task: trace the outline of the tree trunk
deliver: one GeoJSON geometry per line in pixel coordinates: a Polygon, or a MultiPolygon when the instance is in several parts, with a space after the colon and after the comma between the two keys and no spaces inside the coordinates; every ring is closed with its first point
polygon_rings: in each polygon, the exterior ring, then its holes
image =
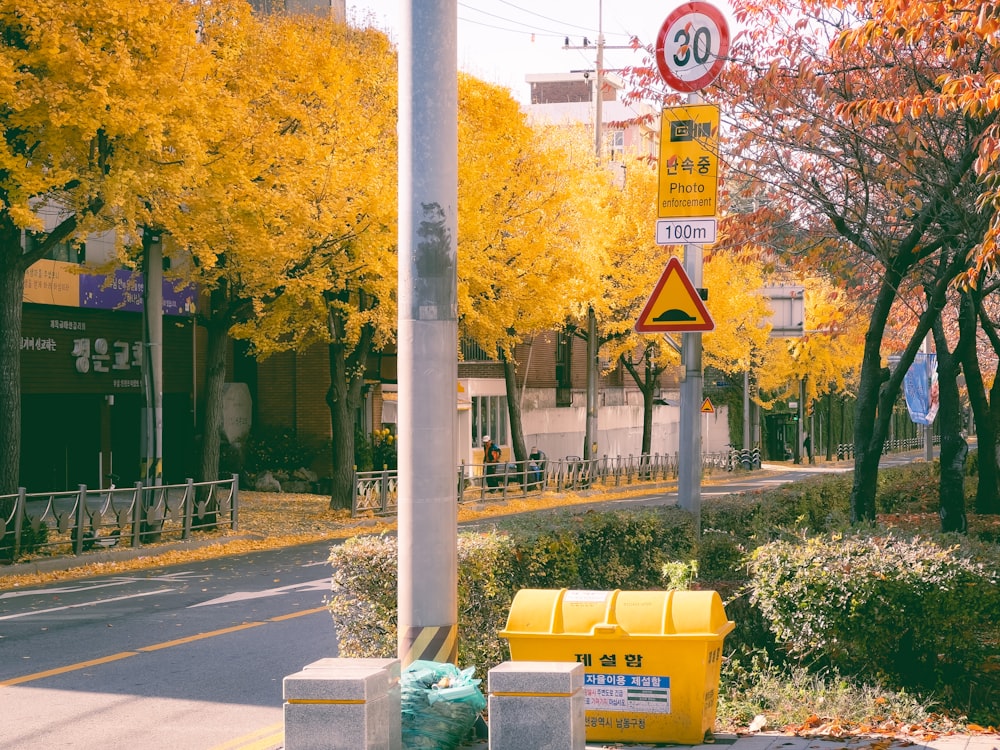
{"type": "MultiPolygon", "coordinates": [[[[10,260],[9,255],[0,248],[0,346],[0,495],[11,495],[17,492],[19,472],[21,425],[20,355],[24,270],[18,267],[16,260],[10,260]]],[[[12,529],[6,529],[4,522],[14,511],[14,500],[0,500],[0,560],[12,560],[15,547],[12,529]]]]}
{"type": "MultiPolygon", "coordinates": [[[[20,353],[22,322],[22,311],[25,268],[6,250],[0,250],[0,354],[0,495],[17,493],[19,472],[21,428],[21,378],[20,353]]],[[[0,508],[0,518],[7,518],[10,508],[0,508]]]]}
{"type": "MultiPolygon", "coordinates": [[[[977,495],[975,505],[977,513],[1000,513],[1000,495],[998,491],[997,436],[994,411],[1000,413],[1000,404],[995,400],[999,394],[993,393],[988,401],[975,343],[977,332],[977,303],[972,293],[962,293],[959,317],[960,341],[965,342],[960,346],[962,368],[964,373],[976,429],[979,461],[977,495]],[[992,409],[991,404],[997,404],[996,410],[992,409]]],[[[1000,387],[995,381],[994,389],[1000,387]]]]}
{"type": "MultiPolygon", "coordinates": [[[[965,461],[968,451],[968,446],[962,434],[963,423],[960,407],[960,399],[957,381],[958,372],[955,359],[949,350],[942,323],[939,317],[933,327],[937,358],[939,395],[939,407],[938,418],[941,432],[939,494],[942,531],[967,533],[967,522],[964,493],[965,461]]],[[[959,348],[963,343],[960,338],[959,348]]]]}
{"type": "MultiPolygon", "coordinates": [[[[201,454],[198,476],[200,482],[213,482],[218,480],[223,426],[223,394],[227,373],[226,362],[229,322],[228,316],[221,313],[219,307],[213,304],[207,324],[206,367],[203,397],[204,411],[202,422],[201,454]]],[[[208,502],[205,514],[197,517],[196,524],[213,526],[217,521],[216,509],[210,501],[210,492],[199,492],[197,503],[208,502]]],[[[214,298],[219,289],[212,292],[214,298]]]]}
{"type": "Polygon", "coordinates": [[[203,399],[204,407],[204,416],[202,422],[202,448],[199,472],[199,480],[205,482],[218,480],[221,438],[223,430],[223,393],[227,375],[226,360],[229,322],[227,318],[213,316],[207,322],[206,370],[203,399]]]}
{"type": "Polygon", "coordinates": [[[354,491],[354,454],[355,410],[360,404],[360,378],[348,376],[347,353],[343,344],[331,343],[328,347],[328,351],[331,382],[327,394],[327,401],[331,414],[331,436],[332,480],[330,510],[351,509],[354,491]]]}
{"type": "Polygon", "coordinates": [[[516,381],[516,364],[505,356],[501,356],[503,367],[508,410],[510,433],[510,441],[515,461],[522,462],[527,461],[528,453],[525,445],[520,401],[516,381]]]}
{"type": "Polygon", "coordinates": [[[878,437],[876,430],[876,419],[882,382],[887,378],[881,367],[881,345],[886,324],[901,276],[898,272],[888,269],[873,308],[868,330],[866,334],[855,412],[854,439],[855,445],[855,467],[850,502],[850,519],[852,524],[873,523],[876,517],[875,500],[876,482],[883,438],[878,437]]]}
{"type": "Polygon", "coordinates": [[[883,370],[881,366],[881,345],[890,310],[905,271],[912,262],[904,257],[897,258],[897,264],[887,269],[873,309],[869,328],[866,334],[855,422],[855,471],[850,503],[852,523],[874,522],[876,515],[875,498],[878,468],[884,442],[891,423],[893,405],[900,392],[905,374],[913,362],[918,350],[944,306],[949,284],[964,266],[964,253],[956,250],[950,259],[942,259],[932,286],[926,288],[927,305],[894,371],[883,370]]]}

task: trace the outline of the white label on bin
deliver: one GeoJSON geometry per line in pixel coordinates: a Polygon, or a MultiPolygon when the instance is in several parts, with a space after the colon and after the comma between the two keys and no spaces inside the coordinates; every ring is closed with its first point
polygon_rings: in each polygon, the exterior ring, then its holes
{"type": "Polygon", "coordinates": [[[568,590],[564,596],[564,602],[604,602],[607,598],[610,592],[593,590],[568,590]]]}
{"type": "Polygon", "coordinates": [[[614,711],[634,713],[650,713],[671,714],[670,697],[670,676],[635,675],[629,674],[593,674],[587,673],[584,681],[585,711],[614,711]]]}

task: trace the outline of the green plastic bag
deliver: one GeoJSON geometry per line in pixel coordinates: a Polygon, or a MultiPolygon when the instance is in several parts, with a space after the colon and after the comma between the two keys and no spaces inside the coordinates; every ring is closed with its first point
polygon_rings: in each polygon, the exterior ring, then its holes
{"type": "Polygon", "coordinates": [[[400,681],[401,691],[402,729],[403,747],[407,750],[452,750],[469,738],[481,712],[488,703],[478,687],[482,680],[473,679],[474,668],[460,670],[453,664],[428,661],[414,661],[402,672],[400,681]]]}

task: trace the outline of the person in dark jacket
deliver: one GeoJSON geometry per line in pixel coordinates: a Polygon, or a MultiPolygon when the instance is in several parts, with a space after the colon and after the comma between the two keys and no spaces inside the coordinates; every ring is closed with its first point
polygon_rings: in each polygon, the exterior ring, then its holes
{"type": "Polygon", "coordinates": [[[487,487],[494,489],[500,486],[499,466],[500,468],[501,450],[491,439],[490,435],[483,435],[483,444],[484,454],[483,458],[484,470],[487,487]]]}

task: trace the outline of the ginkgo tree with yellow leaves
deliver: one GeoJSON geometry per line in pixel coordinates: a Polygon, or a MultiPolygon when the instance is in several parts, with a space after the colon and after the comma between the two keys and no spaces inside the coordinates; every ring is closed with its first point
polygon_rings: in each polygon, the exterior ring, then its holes
{"type": "Polygon", "coordinates": [[[209,150],[214,108],[228,96],[212,75],[217,49],[212,42],[199,39],[199,29],[224,17],[234,20],[249,15],[247,4],[227,1],[178,3],[173,0],[77,2],[3,0],[0,4],[0,25],[5,43],[0,50],[0,89],[3,101],[0,119],[0,339],[0,494],[16,492],[19,462],[21,413],[19,352],[24,279],[27,268],[61,241],[82,239],[90,232],[114,229],[121,244],[138,243],[144,228],[154,222],[160,196],[177,195],[182,184],[197,182],[201,167],[213,157],[209,150]],[[45,226],[38,211],[48,208],[58,216],[54,225],[45,226]],[[30,250],[22,245],[22,232],[34,233],[30,250]]]}
{"type": "Polygon", "coordinates": [[[605,194],[610,177],[595,167],[590,151],[583,148],[578,132],[572,128],[533,128],[508,90],[460,74],[459,85],[459,118],[458,291],[459,331],[504,363],[513,450],[518,461],[527,458],[515,389],[514,347],[534,334],[560,327],[597,294],[598,247],[595,238],[603,219],[598,207],[601,194],[605,194]]]}
{"type": "Polygon", "coordinates": [[[319,344],[327,347],[330,377],[326,398],[331,413],[333,466],[331,508],[349,508],[353,498],[354,414],[359,407],[368,355],[394,339],[396,316],[396,201],[396,81],[394,49],[385,35],[373,29],[357,29],[312,16],[276,16],[264,23],[247,56],[261,77],[242,93],[254,93],[247,124],[246,165],[237,180],[242,192],[237,208],[248,212],[245,226],[262,230],[251,245],[246,233],[230,244],[217,233],[210,234],[226,251],[226,275],[238,283],[238,294],[250,302],[250,314],[231,326],[231,335],[248,340],[257,358],[319,344]]]}

